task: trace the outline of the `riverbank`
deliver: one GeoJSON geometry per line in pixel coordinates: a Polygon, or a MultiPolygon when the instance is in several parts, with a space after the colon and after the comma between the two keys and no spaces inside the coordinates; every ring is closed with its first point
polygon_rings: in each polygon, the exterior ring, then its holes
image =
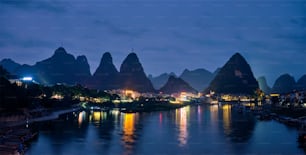
{"type": "Polygon", "coordinates": [[[27,149],[32,141],[36,139],[38,136],[38,130],[32,127],[33,128],[29,128],[25,126],[16,126],[12,127],[2,128],[0,132],[0,154],[6,155],[10,154],[15,155],[23,154],[27,149]]]}
{"type": "Polygon", "coordinates": [[[72,107],[74,108],[62,109],[54,111],[52,111],[46,115],[41,116],[37,117],[29,118],[21,117],[25,119],[20,120],[12,121],[14,122],[9,122],[1,123],[0,129],[3,128],[18,126],[29,124],[33,124],[32,123],[45,121],[57,119],[60,115],[73,112],[78,111],[82,108],[79,107],[72,107]]]}
{"type": "MultiPolygon", "coordinates": [[[[82,108],[78,107],[71,107],[73,108],[63,109],[59,109],[51,112],[47,115],[31,118],[13,121],[14,122],[1,122],[0,131],[0,154],[6,154],[15,155],[23,154],[26,150],[31,141],[37,138],[38,134],[39,134],[37,129],[34,128],[36,127],[29,124],[34,124],[38,122],[40,122],[57,119],[61,115],[68,113],[79,111],[82,108]]],[[[23,118],[25,117],[20,117],[23,118]]]]}

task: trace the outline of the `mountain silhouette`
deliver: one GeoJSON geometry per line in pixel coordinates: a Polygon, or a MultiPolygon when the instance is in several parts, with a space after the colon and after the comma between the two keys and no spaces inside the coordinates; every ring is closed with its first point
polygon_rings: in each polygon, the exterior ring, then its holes
{"type": "Polygon", "coordinates": [[[81,56],[77,59],[72,55],[66,52],[66,50],[62,47],[58,47],[60,48],[56,49],[52,57],[36,63],[34,67],[35,67],[38,72],[38,75],[41,77],[40,80],[43,83],[50,84],[63,83],[71,85],[79,83],[82,83],[84,78],[86,78],[90,77],[89,65],[85,56],[81,56]]]}
{"type": "Polygon", "coordinates": [[[91,76],[90,72],[89,65],[85,56],[78,56],[77,59],[72,55],[66,52],[66,51],[63,47],[59,47],[50,58],[37,62],[34,66],[27,65],[23,65],[17,69],[15,73],[22,76],[32,76],[37,81],[42,84],[47,85],[53,85],[57,83],[63,83],[71,85],[78,84],[85,84],[87,79],[91,76]]]}
{"type": "Polygon", "coordinates": [[[120,85],[120,88],[125,89],[129,89],[134,90],[140,92],[154,92],[155,90],[151,82],[147,77],[139,60],[136,54],[134,53],[130,53],[124,60],[120,67],[120,71],[119,76],[117,83],[120,85]]]}
{"type": "Polygon", "coordinates": [[[15,73],[16,69],[19,69],[17,68],[21,67],[21,65],[10,59],[4,59],[0,61],[0,65],[4,67],[2,68],[4,68],[10,73],[15,73]]]}
{"type": "Polygon", "coordinates": [[[259,87],[264,93],[269,94],[271,93],[271,89],[268,85],[265,77],[263,76],[262,76],[257,79],[259,86],[259,87]]]}
{"type": "Polygon", "coordinates": [[[205,92],[209,92],[210,90],[214,91],[219,94],[225,93],[226,94],[253,94],[258,87],[259,87],[257,82],[253,74],[250,66],[240,53],[237,53],[232,56],[220,70],[215,77],[211,82],[209,86],[205,91],[205,92]]]}
{"type": "Polygon", "coordinates": [[[275,93],[279,93],[283,94],[284,93],[288,93],[292,92],[295,88],[296,84],[294,77],[290,76],[292,75],[286,74],[284,74],[282,75],[276,79],[275,83],[274,83],[272,91],[275,93]]]}
{"type": "Polygon", "coordinates": [[[185,81],[192,87],[196,89],[198,91],[203,91],[209,84],[213,78],[213,73],[210,72],[204,69],[200,69],[192,70],[185,69],[181,75],[180,74],[180,78],[181,78],[185,81]]]}
{"type": "Polygon", "coordinates": [[[170,76],[172,75],[176,77],[175,73],[171,72],[172,73],[165,73],[161,74],[158,76],[154,77],[151,75],[148,76],[149,79],[153,85],[155,89],[159,89],[166,84],[167,81],[170,76]]]}
{"type": "Polygon", "coordinates": [[[97,89],[106,90],[114,89],[119,88],[119,85],[117,84],[116,83],[119,73],[116,68],[114,64],[113,65],[113,60],[111,55],[109,52],[105,52],[107,53],[104,53],[101,59],[100,63],[98,67],[93,75],[92,79],[93,85],[92,87],[97,89]]]}
{"type": "Polygon", "coordinates": [[[170,76],[168,79],[167,83],[160,89],[160,92],[167,94],[170,94],[184,92],[197,93],[197,91],[193,88],[186,82],[183,79],[175,77],[176,76],[170,76]]]}
{"type": "Polygon", "coordinates": [[[302,76],[297,82],[296,86],[297,90],[306,90],[306,74],[302,76]]]}

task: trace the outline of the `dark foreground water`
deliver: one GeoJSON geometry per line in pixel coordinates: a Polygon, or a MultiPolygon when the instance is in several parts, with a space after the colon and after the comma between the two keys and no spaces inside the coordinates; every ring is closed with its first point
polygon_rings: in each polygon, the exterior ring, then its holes
{"type": "Polygon", "coordinates": [[[247,154],[253,155],[262,154],[284,155],[297,154],[305,154],[304,150],[298,147],[297,138],[297,130],[286,126],[275,121],[258,121],[249,113],[240,113],[228,105],[222,107],[214,106],[206,106],[190,106],[171,111],[144,113],[128,114],[120,113],[116,111],[104,112],[83,112],[66,115],[62,118],[55,121],[44,123],[41,128],[38,140],[33,142],[26,154],[32,155],[68,155],[121,154],[168,154],[172,155],[177,154],[247,154]]]}

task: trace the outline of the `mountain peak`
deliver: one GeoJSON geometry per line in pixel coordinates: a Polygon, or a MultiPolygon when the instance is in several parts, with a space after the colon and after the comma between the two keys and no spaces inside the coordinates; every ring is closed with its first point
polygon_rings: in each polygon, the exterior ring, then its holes
{"type": "Polygon", "coordinates": [[[297,89],[300,90],[306,90],[306,74],[302,76],[297,82],[297,89]]]}
{"type": "Polygon", "coordinates": [[[238,52],[236,53],[231,57],[227,63],[240,64],[248,64],[244,57],[239,53],[238,52]]]}
{"type": "Polygon", "coordinates": [[[0,61],[1,63],[4,62],[15,63],[17,63],[13,61],[13,60],[9,58],[5,58],[0,61]]]}
{"type": "Polygon", "coordinates": [[[197,91],[193,88],[186,82],[183,79],[175,77],[176,76],[170,75],[167,82],[160,90],[162,92],[168,94],[178,93],[183,92],[187,92],[196,93],[197,91]]]}
{"type": "Polygon", "coordinates": [[[271,91],[278,93],[288,93],[294,90],[296,85],[296,83],[294,77],[286,73],[287,74],[283,74],[277,78],[273,86],[273,90],[271,91]]]}
{"type": "Polygon", "coordinates": [[[184,69],[182,74],[190,72],[188,69],[184,69]]]}
{"type": "Polygon", "coordinates": [[[132,61],[139,62],[139,61],[138,57],[136,53],[132,52],[133,53],[129,53],[125,60],[128,61],[132,61]]]}
{"type": "Polygon", "coordinates": [[[56,49],[54,54],[67,54],[66,50],[62,47],[60,47],[56,49]]]}
{"type": "Polygon", "coordinates": [[[22,66],[11,59],[7,58],[5,59],[4,59],[0,61],[0,65],[2,65],[8,72],[13,73],[20,67],[22,66]]]}
{"type": "Polygon", "coordinates": [[[253,94],[258,87],[258,83],[254,77],[253,73],[250,66],[245,59],[240,53],[235,53],[226,63],[220,70],[215,77],[211,82],[209,87],[206,90],[207,92],[211,90],[215,91],[216,93],[220,93],[241,94],[253,94]]]}
{"type": "Polygon", "coordinates": [[[138,73],[144,72],[143,69],[143,68],[136,54],[137,53],[130,53],[124,60],[120,67],[120,72],[123,73],[139,72],[138,73]]]}
{"type": "Polygon", "coordinates": [[[199,91],[201,91],[207,87],[209,83],[213,78],[213,74],[205,69],[200,68],[193,70],[189,70],[185,69],[184,71],[179,77],[186,81],[192,87],[199,91]]]}
{"type": "Polygon", "coordinates": [[[113,89],[117,88],[116,84],[116,80],[118,76],[118,72],[115,66],[114,66],[111,54],[109,52],[105,52],[102,57],[100,63],[98,67],[93,75],[92,85],[93,88],[102,89],[106,90],[113,89]]]}
{"type": "Polygon", "coordinates": [[[105,52],[102,57],[101,60],[101,62],[109,63],[113,63],[112,57],[110,53],[109,52],[105,52]]]}
{"type": "Polygon", "coordinates": [[[78,58],[75,60],[79,61],[77,62],[88,63],[87,59],[85,55],[81,55],[76,57],[78,58]]]}
{"type": "Polygon", "coordinates": [[[141,92],[153,92],[155,91],[151,82],[147,77],[141,64],[136,54],[134,53],[130,53],[124,60],[120,67],[120,78],[121,84],[124,89],[130,89],[135,90],[141,92]]]}
{"type": "Polygon", "coordinates": [[[103,76],[108,75],[117,74],[118,72],[115,66],[114,66],[111,54],[109,52],[105,52],[102,57],[99,65],[95,73],[94,72],[94,76],[103,76]]]}

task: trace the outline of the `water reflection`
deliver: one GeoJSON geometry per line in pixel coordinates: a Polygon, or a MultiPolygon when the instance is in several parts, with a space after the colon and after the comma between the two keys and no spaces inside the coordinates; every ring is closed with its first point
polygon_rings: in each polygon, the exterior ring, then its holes
{"type": "Polygon", "coordinates": [[[123,130],[122,140],[124,147],[126,150],[125,154],[130,154],[132,153],[135,141],[135,126],[136,114],[132,113],[127,113],[123,115],[123,125],[122,132],[123,130]]]}
{"type": "Polygon", "coordinates": [[[84,154],[263,154],[267,153],[274,154],[300,154],[304,153],[302,149],[298,149],[295,143],[297,134],[295,130],[288,130],[284,125],[274,121],[256,121],[252,115],[246,112],[240,114],[232,105],[214,106],[203,106],[186,107],[171,111],[146,113],[126,114],[115,111],[104,112],[102,111],[83,111],[75,114],[62,116],[59,120],[42,123],[39,136],[37,142],[32,143],[27,154],[35,155],[46,154],[63,154],[67,155],[84,154]],[[262,142],[268,142],[270,145],[263,145],[262,142]]]}
{"type": "Polygon", "coordinates": [[[184,146],[187,144],[188,140],[188,134],[187,119],[189,118],[189,114],[190,108],[189,106],[187,107],[186,107],[176,110],[176,123],[178,127],[178,136],[179,146],[183,147],[184,146]]]}
{"type": "Polygon", "coordinates": [[[87,112],[83,111],[79,113],[78,116],[78,121],[79,129],[81,127],[83,120],[84,122],[86,117],[86,113],[87,112]]]}
{"type": "Polygon", "coordinates": [[[209,107],[210,111],[210,116],[211,120],[210,120],[212,127],[216,128],[218,125],[219,120],[218,119],[218,107],[219,109],[218,105],[213,105],[209,107]]]}
{"type": "Polygon", "coordinates": [[[227,105],[223,105],[222,107],[223,117],[223,125],[224,131],[226,135],[230,134],[231,130],[231,105],[225,104],[227,105]]]}
{"type": "Polygon", "coordinates": [[[92,115],[94,116],[92,117],[94,122],[97,123],[99,123],[101,120],[101,111],[95,111],[95,113],[94,111],[92,115]]]}
{"type": "Polygon", "coordinates": [[[232,108],[232,105],[223,105],[222,108],[223,122],[223,126],[224,134],[228,137],[229,137],[232,142],[242,143],[246,143],[250,138],[251,137],[255,127],[255,119],[251,113],[249,112],[244,112],[242,113],[232,108]]]}

